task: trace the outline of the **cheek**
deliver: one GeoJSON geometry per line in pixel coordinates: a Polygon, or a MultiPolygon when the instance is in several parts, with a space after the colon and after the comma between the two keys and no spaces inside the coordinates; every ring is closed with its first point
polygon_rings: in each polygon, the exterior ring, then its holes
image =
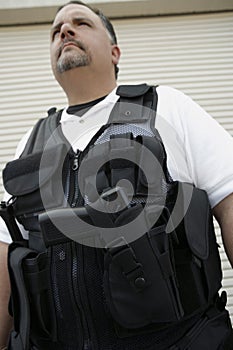
{"type": "Polygon", "coordinates": [[[107,56],[111,50],[111,46],[110,39],[106,33],[105,32],[103,33],[99,33],[95,35],[95,39],[93,36],[92,40],[92,42],[89,46],[89,47],[94,47],[92,48],[96,51],[94,52],[99,52],[102,54],[106,53],[107,56]]]}
{"type": "Polygon", "coordinates": [[[111,47],[108,42],[98,41],[96,41],[95,44],[94,49],[93,51],[95,56],[97,57],[97,55],[99,56],[101,60],[107,61],[111,60],[111,47]]]}
{"type": "Polygon", "coordinates": [[[56,61],[54,53],[50,48],[50,59],[51,67],[54,73],[56,70],[56,61]]]}
{"type": "Polygon", "coordinates": [[[56,51],[54,47],[52,45],[50,48],[50,60],[53,65],[56,60],[56,51]]]}

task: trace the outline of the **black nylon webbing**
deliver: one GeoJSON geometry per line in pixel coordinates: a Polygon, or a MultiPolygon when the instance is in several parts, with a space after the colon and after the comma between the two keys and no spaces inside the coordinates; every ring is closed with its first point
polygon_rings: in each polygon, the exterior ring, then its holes
{"type": "Polygon", "coordinates": [[[55,131],[59,124],[59,120],[61,116],[62,111],[60,111],[50,115],[49,117],[38,120],[38,121],[33,128],[25,147],[20,157],[23,157],[36,152],[40,152],[43,150],[46,143],[54,131],[55,131]]]}
{"type": "Polygon", "coordinates": [[[108,124],[121,123],[135,123],[150,120],[153,124],[155,120],[155,114],[157,106],[157,98],[156,87],[149,86],[145,84],[139,85],[127,85],[119,86],[117,90],[116,94],[120,96],[120,100],[115,105],[109,117],[108,124]]]}

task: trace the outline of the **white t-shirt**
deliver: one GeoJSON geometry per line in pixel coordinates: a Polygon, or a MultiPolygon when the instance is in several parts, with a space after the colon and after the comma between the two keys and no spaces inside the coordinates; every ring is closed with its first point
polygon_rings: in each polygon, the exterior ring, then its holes
{"type": "MultiPolygon", "coordinates": [[[[186,182],[192,183],[197,187],[203,189],[207,192],[212,208],[220,202],[220,201],[233,192],[233,164],[232,160],[233,148],[233,139],[216,121],[188,96],[177,90],[166,86],[160,86],[157,88],[158,98],[157,115],[155,125],[159,132],[164,144],[167,155],[167,161],[168,169],[173,179],[186,182]]],[[[109,115],[115,103],[119,99],[115,88],[108,96],[90,109],[81,117],[69,114],[64,108],[61,119],[62,130],[65,136],[72,145],[74,150],[84,150],[91,139],[102,126],[108,121],[109,115]]],[[[1,217],[0,220],[0,240],[7,243],[11,242],[10,236],[1,217]]],[[[30,130],[23,138],[18,145],[15,158],[19,157],[26,143],[30,134],[30,130]]],[[[26,239],[27,233],[23,232],[26,239]]],[[[9,196],[5,193],[5,199],[9,196]]]]}

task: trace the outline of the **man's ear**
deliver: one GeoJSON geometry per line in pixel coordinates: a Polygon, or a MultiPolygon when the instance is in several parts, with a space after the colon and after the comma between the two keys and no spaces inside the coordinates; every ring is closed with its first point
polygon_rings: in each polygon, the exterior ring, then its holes
{"type": "Polygon", "coordinates": [[[112,62],[115,66],[116,65],[120,62],[119,61],[121,54],[120,47],[119,49],[118,45],[114,45],[116,44],[112,45],[112,62]]]}

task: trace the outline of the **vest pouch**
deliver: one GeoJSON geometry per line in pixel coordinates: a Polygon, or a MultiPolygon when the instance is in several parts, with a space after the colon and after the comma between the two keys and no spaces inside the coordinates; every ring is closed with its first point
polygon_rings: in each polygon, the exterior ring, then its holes
{"type": "Polygon", "coordinates": [[[212,300],[221,287],[222,274],[220,257],[213,224],[213,218],[210,206],[206,192],[194,187],[193,192],[192,199],[187,212],[184,218],[185,229],[188,243],[193,254],[202,261],[203,270],[206,282],[206,296],[208,303],[212,300]]]}
{"type": "Polygon", "coordinates": [[[4,185],[8,193],[15,197],[14,210],[17,217],[21,222],[20,216],[24,217],[23,223],[26,229],[32,229],[31,221],[27,224],[25,217],[35,216],[35,213],[43,211],[45,207],[47,209],[61,206],[64,200],[64,196],[62,182],[62,166],[67,152],[65,145],[62,144],[55,147],[52,147],[41,152],[31,154],[8,163],[3,171],[3,175],[4,185]]]}
{"type": "Polygon", "coordinates": [[[9,341],[9,349],[29,350],[29,338],[31,319],[29,301],[28,294],[25,285],[22,266],[23,261],[32,251],[28,249],[26,243],[19,244],[13,243],[9,245],[8,256],[8,266],[10,278],[11,288],[11,310],[13,314],[14,320],[14,329],[11,333],[9,341]]]}
{"type": "Polygon", "coordinates": [[[12,305],[14,320],[14,330],[11,335],[10,340],[11,347],[8,349],[21,349],[19,345],[22,343],[22,349],[27,350],[31,349],[32,343],[40,348],[37,343],[43,344],[42,348],[46,350],[51,348],[51,344],[56,338],[56,333],[55,320],[52,300],[50,294],[49,269],[48,258],[46,253],[39,253],[30,249],[24,244],[12,243],[9,248],[9,255],[8,262],[10,275],[12,295],[12,305]],[[34,343],[34,336],[36,340],[34,343]]]}
{"type": "Polygon", "coordinates": [[[31,319],[31,339],[34,344],[40,348],[47,348],[46,342],[56,341],[57,336],[56,333],[56,319],[50,282],[50,260],[47,252],[38,253],[34,252],[28,258],[23,260],[23,272],[25,283],[29,298],[31,319]]]}
{"type": "MultiPolygon", "coordinates": [[[[165,232],[166,224],[166,220],[162,214],[155,227],[141,237],[129,244],[115,246],[107,249],[105,256],[104,288],[107,304],[113,317],[118,324],[122,327],[133,330],[154,324],[154,329],[166,326],[181,319],[183,315],[178,289],[175,276],[171,239],[171,235],[165,232]]],[[[119,220],[122,225],[133,216],[134,207],[126,210],[119,220]]]]}
{"type": "Polygon", "coordinates": [[[182,192],[192,189],[192,196],[187,210],[181,223],[176,229],[180,246],[175,251],[176,269],[182,303],[186,314],[190,314],[205,307],[213,301],[221,286],[222,275],[220,258],[213,225],[213,220],[207,195],[205,191],[195,188],[191,185],[187,184],[183,184],[182,192]]]}

